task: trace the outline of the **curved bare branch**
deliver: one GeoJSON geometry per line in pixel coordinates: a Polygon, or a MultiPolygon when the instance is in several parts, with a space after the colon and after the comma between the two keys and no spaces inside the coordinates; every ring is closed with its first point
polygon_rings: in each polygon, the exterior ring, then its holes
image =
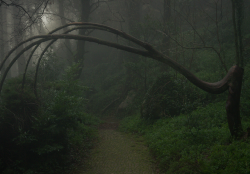
{"type": "MultiPolygon", "coordinates": [[[[147,50],[139,49],[127,46],[121,45],[120,44],[103,40],[92,37],[80,35],[63,34],[45,35],[39,35],[32,38],[41,38],[41,39],[32,43],[26,47],[12,60],[4,73],[0,83],[0,93],[2,88],[3,83],[9,70],[14,63],[19,57],[22,54],[27,50],[36,45],[49,40],[66,39],[83,40],[100,44],[126,51],[157,60],[170,66],[183,75],[191,82],[198,87],[208,92],[217,94],[223,92],[228,89],[230,83],[233,75],[237,66],[233,66],[228,72],[226,76],[220,81],[215,83],[211,83],[205,82],[199,79],[192,73],[188,70],[176,62],[156,50],[150,45],[139,40],[125,33],[118,30],[111,30],[113,31],[107,30],[111,28],[106,26],[96,24],[95,28],[99,26],[103,30],[111,32],[127,39],[127,40],[131,40],[147,50]]],[[[82,25],[83,23],[75,23],[74,25],[82,25]]],[[[90,26],[93,25],[90,23],[84,23],[90,26]]],[[[63,26],[67,28],[67,25],[63,26]]]]}
{"type": "MultiPolygon", "coordinates": [[[[30,54],[30,55],[27,61],[25,69],[23,76],[22,87],[23,90],[24,88],[25,80],[28,67],[29,64],[32,57],[34,53],[41,43],[37,44],[35,48],[34,48],[30,54]]],[[[41,59],[42,58],[44,54],[47,50],[49,47],[49,46],[53,44],[55,40],[53,40],[53,42],[52,40],[50,44],[48,44],[48,45],[44,50],[39,59],[41,59]]],[[[66,34],[72,31],[79,29],[83,29],[83,27],[76,27],[78,28],[74,28],[66,31],[63,33],[66,34]]],[[[36,77],[37,75],[35,75],[35,84],[36,82],[36,77]]],[[[40,63],[38,63],[37,65],[38,67],[40,63]]],[[[37,74],[37,70],[38,71],[37,69],[36,74],[37,74]]],[[[39,60],[37,61],[40,62],[39,60]]]]}
{"type": "Polygon", "coordinates": [[[46,41],[50,39],[41,39],[41,40],[34,42],[26,47],[14,57],[14,58],[9,64],[6,68],[6,69],[3,74],[2,77],[0,84],[0,92],[1,94],[2,87],[8,73],[10,69],[19,57],[25,52],[34,46],[41,43],[46,41]]]}
{"type": "Polygon", "coordinates": [[[223,92],[227,90],[233,74],[234,73],[237,66],[234,66],[230,68],[226,76],[220,81],[213,83],[206,82],[201,80],[198,78],[192,73],[187,69],[173,60],[162,54],[158,52],[152,55],[153,60],[154,59],[164,63],[170,66],[177,71],[187,78],[188,80],[196,86],[207,92],[215,94],[218,94],[223,92]]]}
{"type": "MultiPolygon", "coordinates": [[[[43,57],[43,56],[48,49],[53,43],[57,41],[57,39],[52,40],[46,47],[45,47],[38,60],[36,67],[36,69],[34,81],[34,92],[36,96],[37,97],[38,97],[37,92],[37,87],[36,89],[37,83],[38,72],[41,60],[43,57]]],[[[75,30],[82,29],[86,29],[86,27],[75,27],[77,28],[73,28],[64,32],[63,34],[66,34],[75,30]]]]}
{"type": "Polygon", "coordinates": [[[141,41],[130,35],[124,32],[102,24],[93,23],[85,22],[73,22],[75,23],[70,23],[55,29],[56,30],[50,31],[54,33],[55,32],[63,28],[74,25],[75,26],[83,25],[85,26],[89,26],[91,30],[92,29],[96,29],[106,31],[111,33],[116,34],[123,38],[128,40],[140,46],[146,48],[148,44],[144,43],[146,42],[141,41]]]}
{"type": "MultiPolygon", "coordinates": [[[[104,31],[119,35],[121,37],[135,43],[136,44],[145,48],[147,47],[147,44],[137,39],[132,36],[129,35],[122,31],[120,31],[116,29],[100,24],[92,23],[77,22],[73,23],[67,24],[66,25],[59,27],[55,29],[48,33],[49,35],[54,33],[64,28],[71,26],[85,26],[84,30],[85,29],[95,29],[104,31]]],[[[19,47],[23,44],[36,39],[41,38],[40,35],[38,35],[30,38],[24,41],[19,43],[19,44],[9,51],[9,52],[5,57],[1,63],[0,66],[0,72],[2,68],[6,61],[13,52],[19,47]]]]}
{"type": "Polygon", "coordinates": [[[22,85],[22,91],[24,88],[25,81],[26,79],[26,75],[29,63],[34,53],[39,46],[41,44],[37,44],[35,48],[34,48],[30,54],[30,55],[27,61],[25,69],[23,76],[22,85]]]}
{"type": "MultiPolygon", "coordinates": [[[[31,59],[34,53],[38,47],[41,43],[40,43],[38,44],[37,44],[35,48],[32,51],[27,61],[25,70],[23,75],[22,88],[22,89],[24,88],[25,80],[26,75],[28,66],[31,59]]],[[[40,58],[41,60],[43,56],[45,52],[46,52],[50,45],[51,45],[57,40],[52,40],[54,41],[50,41],[52,42],[48,44],[41,55],[40,56],[39,60],[38,61],[39,63],[37,65],[35,77],[35,84],[34,88],[35,88],[34,90],[36,90],[36,80],[37,82],[36,77],[37,79],[38,68],[40,64],[40,58]]],[[[75,27],[77,28],[73,28],[64,32],[63,34],[66,34],[72,31],[79,29],[86,29],[86,27],[75,27]]]]}
{"type": "Polygon", "coordinates": [[[3,84],[8,72],[13,65],[20,56],[26,51],[33,47],[33,46],[49,40],[56,39],[68,39],[83,40],[100,44],[112,47],[122,50],[137,54],[144,56],[149,57],[149,55],[148,51],[143,51],[145,50],[138,49],[131,47],[118,44],[111,42],[98,39],[93,37],[78,35],[60,34],[56,35],[39,35],[34,37],[37,38],[43,38],[40,40],[36,41],[32,43],[26,47],[19,53],[15,56],[8,66],[3,74],[3,76],[0,83],[0,92],[1,92],[3,84]]]}

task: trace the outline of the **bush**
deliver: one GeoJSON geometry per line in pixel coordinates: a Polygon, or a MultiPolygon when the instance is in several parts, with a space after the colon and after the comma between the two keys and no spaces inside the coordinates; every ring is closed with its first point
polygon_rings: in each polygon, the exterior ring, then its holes
{"type": "MultiPolygon", "coordinates": [[[[162,169],[167,173],[181,174],[184,173],[219,173],[217,174],[226,173],[232,174],[239,173],[248,173],[250,170],[248,163],[250,159],[249,141],[232,141],[230,137],[230,133],[228,128],[225,110],[225,102],[210,103],[205,107],[200,107],[196,110],[188,114],[182,114],[177,117],[160,119],[150,125],[149,124],[145,125],[145,120],[138,117],[128,118],[124,119],[121,125],[121,130],[131,132],[143,134],[151,151],[158,161],[158,163],[162,169]]],[[[245,120],[243,125],[249,125],[250,121],[245,120]]]]}
{"type": "Polygon", "coordinates": [[[153,123],[148,120],[141,119],[141,118],[139,113],[136,114],[128,117],[125,117],[121,122],[119,128],[119,130],[124,132],[131,133],[144,134],[148,128],[152,125],[152,124],[153,123]]]}
{"type": "Polygon", "coordinates": [[[169,117],[178,115],[181,113],[186,113],[190,112],[198,107],[203,105],[208,102],[207,99],[207,94],[202,92],[198,89],[193,87],[193,85],[184,78],[176,78],[168,74],[162,74],[155,82],[146,95],[145,99],[142,105],[141,114],[144,119],[157,119],[165,117],[169,117]]]}
{"type": "Polygon", "coordinates": [[[85,112],[84,106],[86,102],[84,95],[87,88],[82,86],[78,80],[72,80],[72,74],[77,70],[77,66],[73,66],[67,70],[62,80],[58,81],[50,82],[49,88],[41,92],[41,97],[39,101],[35,97],[32,90],[33,84],[29,79],[24,91],[21,90],[21,78],[10,79],[4,87],[1,106],[0,127],[0,139],[4,141],[0,146],[0,169],[1,173],[35,173],[39,172],[46,173],[63,173],[71,164],[79,162],[87,153],[88,149],[92,146],[92,142],[96,135],[94,125],[98,124],[98,120],[85,112]]]}
{"type": "MultiPolygon", "coordinates": [[[[24,151],[28,150],[30,146],[24,146],[20,145],[17,139],[21,132],[28,132],[31,128],[34,120],[33,118],[37,116],[39,111],[39,103],[33,93],[31,89],[33,84],[28,79],[28,84],[24,90],[21,89],[21,84],[22,78],[15,78],[7,81],[7,82],[4,86],[1,98],[0,129],[1,149],[0,158],[2,162],[1,168],[0,170],[9,165],[10,165],[11,161],[15,160],[14,164],[21,163],[20,161],[25,161],[25,155],[24,151]]],[[[30,140],[35,137],[29,137],[30,140]]]]}

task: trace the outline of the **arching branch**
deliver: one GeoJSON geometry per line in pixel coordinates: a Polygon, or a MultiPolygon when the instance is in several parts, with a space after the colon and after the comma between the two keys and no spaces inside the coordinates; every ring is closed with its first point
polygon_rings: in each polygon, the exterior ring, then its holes
{"type": "Polygon", "coordinates": [[[28,68],[28,66],[33,55],[36,50],[39,46],[41,44],[37,44],[35,48],[34,48],[30,54],[30,55],[27,61],[25,69],[23,76],[22,85],[22,91],[24,88],[25,81],[26,79],[26,75],[28,68]]]}
{"type": "Polygon", "coordinates": [[[54,39],[68,39],[83,40],[100,44],[112,47],[126,51],[144,56],[149,57],[149,55],[148,51],[140,50],[142,49],[137,49],[132,47],[126,46],[111,42],[98,39],[93,37],[77,35],[57,34],[59,35],[39,35],[35,37],[37,38],[41,38],[43,39],[34,42],[25,47],[22,51],[15,56],[8,66],[3,74],[3,76],[0,83],[0,92],[1,92],[3,84],[8,72],[13,65],[16,61],[23,53],[31,48],[35,45],[40,44],[46,41],[54,39]]]}
{"type": "Polygon", "coordinates": [[[23,42],[10,51],[0,66],[0,70],[3,65],[8,58],[20,45],[33,40],[33,43],[31,43],[16,55],[7,67],[4,73],[0,82],[0,94],[2,89],[3,84],[8,72],[13,65],[17,60],[23,53],[31,48],[36,45],[36,47],[32,52],[26,66],[26,73],[29,62],[35,50],[40,44],[47,41],[52,40],[44,50],[39,59],[37,67],[36,79],[37,79],[38,67],[43,55],[49,47],[51,45],[58,39],[66,39],[83,40],[115,48],[143,56],[148,57],[168,65],[183,75],[191,82],[196,86],[207,92],[217,94],[221,93],[229,89],[229,96],[226,108],[229,122],[229,126],[232,136],[239,136],[242,130],[241,126],[239,110],[240,95],[241,85],[241,81],[243,74],[243,69],[238,66],[234,66],[229,70],[227,74],[222,80],[218,82],[212,83],[205,82],[199,79],[192,73],[184,67],[178,63],[154,49],[150,44],[141,41],[123,32],[110,27],[99,24],[87,23],[72,23],[58,28],[54,30],[47,35],[39,35],[31,38],[23,42]],[[101,30],[109,32],[117,35],[142,47],[143,49],[134,48],[134,47],[127,46],[112,42],[103,40],[93,37],[81,35],[63,34],[51,34],[61,29],[72,25],[75,26],[82,26],[80,27],[69,30],[65,33],[72,31],[76,29],[80,29],[84,28],[101,30]],[[40,39],[34,42],[34,39],[40,39]]]}
{"type": "MultiPolygon", "coordinates": [[[[36,81],[37,78],[38,68],[40,64],[40,62],[44,54],[47,50],[56,40],[54,40],[50,42],[46,47],[43,52],[40,56],[38,60],[36,71],[35,75],[35,79],[34,82],[35,80],[34,88],[35,94],[37,94],[36,89],[36,83],[37,79],[36,81]]],[[[25,80],[26,75],[27,71],[30,61],[31,60],[34,53],[39,46],[40,44],[41,43],[37,44],[35,48],[32,51],[27,61],[25,70],[23,75],[22,88],[22,89],[24,88],[25,80]]],[[[80,29],[85,29],[85,27],[77,27],[72,29],[71,29],[64,32],[63,34],[66,34],[72,31],[80,29]]]]}
{"type": "MultiPolygon", "coordinates": [[[[57,41],[57,39],[55,39],[51,41],[44,49],[39,58],[37,62],[35,75],[34,82],[34,92],[36,96],[37,97],[38,97],[36,85],[37,85],[37,82],[38,72],[41,60],[42,60],[43,56],[48,49],[53,43],[57,41]]],[[[86,27],[77,27],[72,29],[71,29],[64,32],[63,34],[66,34],[75,30],[82,29],[86,29],[86,27]]],[[[27,67],[29,62],[27,62],[27,66],[25,67],[27,67]]],[[[37,48],[36,46],[35,50],[37,48]]],[[[30,58],[31,60],[31,57],[30,58]]],[[[26,71],[25,72],[26,74],[26,71]]]]}
{"type": "Polygon", "coordinates": [[[228,84],[230,80],[231,76],[234,71],[235,67],[231,68],[226,76],[220,81],[215,83],[211,83],[205,82],[199,79],[193,74],[188,70],[176,62],[166,56],[155,50],[152,46],[133,37],[123,32],[104,25],[91,23],[72,23],[58,28],[52,31],[47,35],[41,35],[35,36],[23,42],[10,51],[1,65],[0,68],[1,69],[4,63],[13,51],[14,52],[20,45],[32,40],[41,38],[40,40],[36,41],[29,45],[16,56],[10,63],[3,75],[3,77],[0,83],[0,91],[1,93],[2,86],[8,72],[10,68],[19,57],[21,55],[27,50],[37,44],[41,44],[43,42],[54,39],[68,39],[83,40],[100,44],[112,47],[133,53],[147,57],[150,57],[156,60],[164,63],[170,66],[179,72],[187,78],[191,82],[198,87],[208,92],[213,93],[221,93],[228,89],[228,84]],[[97,29],[107,31],[118,35],[130,41],[131,41],[144,48],[145,50],[135,48],[118,44],[111,42],[98,39],[94,37],[84,36],[79,35],[59,34],[50,34],[55,32],[65,27],[71,26],[72,25],[78,26],[79,25],[88,27],[93,29],[97,29]]]}
{"type": "Polygon", "coordinates": [[[170,66],[179,72],[183,75],[191,82],[198,87],[208,92],[213,93],[221,93],[228,89],[228,82],[229,84],[233,71],[234,73],[235,66],[231,68],[225,78],[220,81],[215,83],[211,83],[205,82],[199,79],[193,74],[188,70],[176,62],[164,55],[157,51],[150,45],[144,42],[142,46],[147,50],[143,50],[127,46],[126,46],[111,42],[102,40],[92,37],[79,35],[61,34],[57,34],[53,35],[40,35],[35,37],[38,38],[43,38],[40,40],[32,43],[26,47],[12,60],[4,73],[0,83],[0,91],[1,93],[2,86],[5,79],[9,70],[14,63],[19,57],[21,55],[26,51],[35,45],[39,44],[46,41],[54,39],[68,39],[83,40],[100,44],[112,47],[133,53],[147,57],[150,57],[156,60],[164,63],[170,66]]]}
{"type": "MultiPolygon", "coordinates": [[[[123,38],[136,44],[143,47],[146,47],[145,43],[137,39],[132,36],[129,35],[124,32],[101,24],[89,23],[75,22],[77,23],[73,23],[67,24],[63,26],[57,28],[48,33],[48,34],[52,34],[64,28],[71,26],[79,26],[86,27],[83,29],[95,29],[104,31],[112,33],[118,35],[123,38]]],[[[39,35],[30,38],[22,42],[21,42],[8,52],[8,53],[5,57],[3,61],[1,62],[0,67],[0,72],[2,68],[6,61],[9,57],[17,48],[26,43],[30,41],[32,41],[36,39],[41,38],[41,35],[39,35]]]]}

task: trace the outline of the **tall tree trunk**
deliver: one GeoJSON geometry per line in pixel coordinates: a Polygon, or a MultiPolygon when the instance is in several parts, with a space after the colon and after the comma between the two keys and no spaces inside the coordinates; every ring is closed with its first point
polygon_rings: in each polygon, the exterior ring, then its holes
{"type": "MultiPolygon", "coordinates": [[[[64,1],[66,0],[58,0],[59,10],[59,15],[61,20],[61,24],[64,25],[66,25],[65,15],[64,8],[64,1]]],[[[72,64],[73,61],[71,57],[72,57],[72,52],[71,47],[70,40],[66,39],[65,41],[66,51],[66,56],[69,63],[72,64]]],[[[66,28],[64,28],[63,31],[64,33],[66,30],[66,28]]]]}
{"type": "Polygon", "coordinates": [[[244,8],[243,4],[243,0],[232,0],[232,15],[234,27],[235,37],[235,43],[237,58],[237,64],[243,67],[244,66],[243,55],[243,48],[242,37],[242,33],[241,29],[243,21],[244,16],[243,15],[244,8]]]}
{"type": "MultiPolygon", "coordinates": [[[[133,36],[138,38],[140,36],[140,32],[138,28],[137,28],[139,24],[140,20],[140,14],[141,4],[141,0],[130,0],[127,2],[127,6],[128,24],[128,33],[133,36]]],[[[123,93],[124,94],[126,95],[127,92],[133,88],[134,88],[134,84],[136,81],[136,75],[131,68],[132,67],[127,66],[126,69],[127,74],[124,88],[123,93]]],[[[138,55],[127,53],[125,57],[124,62],[129,62],[135,64],[139,61],[138,60],[136,57],[138,57],[138,55]]],[[[130,43],[129,44],[131,46],[135,46],[130,43]]]]}
{"type": "Polygon", "coordinates": [[[242,129],[240,113],[240,99],[241,93],[242,81],[243,77],[244,69],[237,66],[236,67],[232,76],[231,82],[229,84],[229,92],[228,99],[226,103],[226,108],[228,123],[230,132],[232,136],[238,138],[242,136],[243,129],[242,129]]]}
{"type": "MultiPolygon", "coordinates": [[[[84,66],[84,62],[85,48],[85,41],[78,41],[77,44],[77,52],[75,56],[74,62],[77,63],[79,63],[79,69],[77,75],[76,73],[76,78],[79,79],[84,66]]],[[[81,0],[80,5],[81,3],[81,22],[87,22],[89,21],[90,9],[90,0],[81,0]]],[[[86,34],[86,30],[83,30],[83,29],[79,31],[79,35],[84,35],[86,34]]]]}
{"type": "MultiPolygon", "coordinates": [[[[171,0],[164,0],[164,9],[163,22],[165,31],[163,32],[167,33],[168,36],[169,34],[169,28],[171,21],[171,0]]],[[[168,53],[167,51],[167,56],[169,56],[169,52],[168,49],[169,51],[170,42],[170,38],[168,37],[164,37],[163,42],[164,46],[166,46],[165,49],[167,49],[168,53]]]]}
{"type": "Polygon", "coordinates": [[[140,33],[138,29],[137,28],[138,25],[140,21],[140,12],[141,4],[140,0],[129,0],[128,9],[128,24],[129,34],[135,37],[138,37],[139,33],[140,33]]]}
{"type": "MultiPolygon", "coordinates": [[[[164,0],[164,8],[163,21],[164,31],[166,34],[167,35],[163,38],[162,43],[164,51],[167,56],[170,56],[170,40],[169,33],[170,35],[171,17],[171,0],[164,0]]],[[[162,66],[161,64],[163,70],[166,71],[169,69],[168,66],[167,66],[163,64],[162,66]]]]}
{"type": "MultiPolygon", "coordinates": [[[[2,62],[4,58],[4,43],[3,39],[4,33],[3,31],[4,29],[3,25],[4,21],[2,14],[2,9],[0,6],[0,61],[2,62]]],[[[4,72],[4,69],[1,71],[4,72]]]]}
{"type": "Polygon", "coordinates": [[[240,100],[242,83],[243,77],[244,69],[239,67],[239,66],[243,67],[244,65],[243,58],[243,54],[242,37],[241,28],[243,20],[243,0],[232,0],[232,16],[234,28],[235,40],[236,60],[236,64],[238,65],[233,75],[232,76],[231,83],[229,83],[229,94],[226,106],[227,115],[230,132],[232,136],[238,138],[242,136],[243,131],[241,123],[240,110],[240,100]]]}
{"type": "MultiPolygon", "coordinates": [[[[15,45],[18,45],[22,40],[23,42],[23,37],[24,33],[23,28],[22,13],[21,15],[20,11],[15,8],[11,8],[13,9],[13,16],[14,20],[13,18],[14,24],[14,33],[15,45]]],[[[18,73],[19,75],[24,73],[25,67],[25,58],[24,53],[18,60],[18,73]]],[[[17,53],[24,49],[23,45],[22,44],[17,50],[17,53]]],[[[16,2],[18,3],[19,0],[16,2]]]]}
{"type": "MultiPolygon", "coordinates": [[[[2,57],[1,61],[2,61],[6,53],[10,50],[8,38],[8,25],[7,14],[8,12],[6,8],[2,6],[3,7],[0,7],[1,10],[0,13],[2,20],[1,27],[3,36],[2,37],[3,46],[2,49],[2,53],[1,57],[2,57]]],[[[4,72],[6,68],[10,61],[8,59],[3,67],[3,70],[1,70],[1,75],[3,71],[4,72]]],[[[8,74],[7,73],[7,78],[10,78],[12,75],[10,70],[8,74]]]]}

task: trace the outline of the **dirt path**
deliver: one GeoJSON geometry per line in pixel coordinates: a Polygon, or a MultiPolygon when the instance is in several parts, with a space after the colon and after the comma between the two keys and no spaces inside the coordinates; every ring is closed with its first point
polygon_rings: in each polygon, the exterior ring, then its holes
{"type": "Polygon", "coordinates": [[[101,124],[99,130],[99,135],[100,139],[96,148],[93,149],[89,163],[89,170],[80,172],[80,174],[155,174],[150,155],[147,147],[143,144],[142,139],[133,137],[133,136],[121,133],[122,132],[117,131],[118,125],[117,121],[111,118],[106,120],[105,119],[105,123],[101,124]]]}

